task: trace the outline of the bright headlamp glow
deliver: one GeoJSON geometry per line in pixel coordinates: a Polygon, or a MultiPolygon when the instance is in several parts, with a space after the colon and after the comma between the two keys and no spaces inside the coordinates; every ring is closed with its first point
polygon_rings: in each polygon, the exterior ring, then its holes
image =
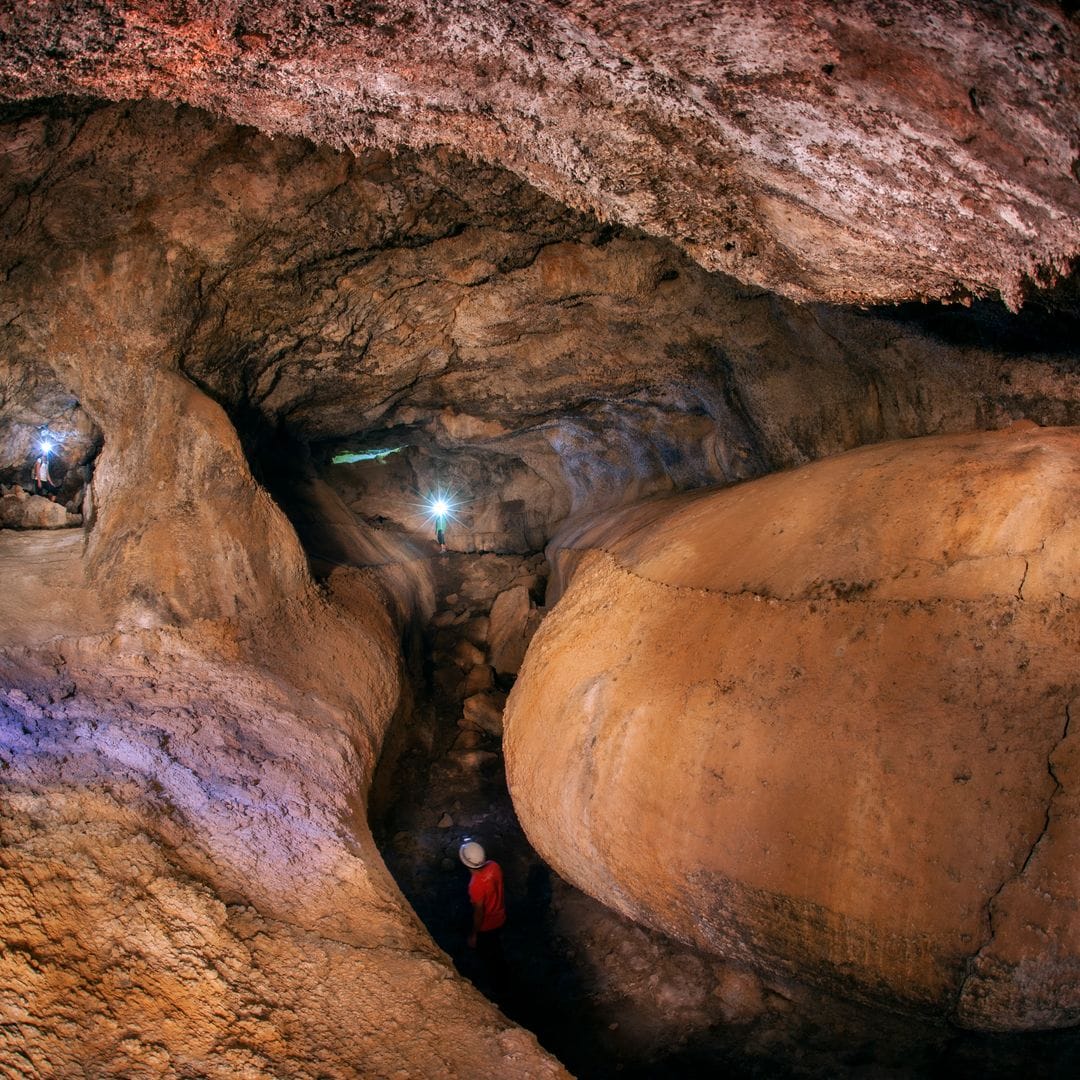
{"type": "Polygon", "coordinates": [[[43,439],[40,443],[41,452],[45,454],[50,454],[53,449],[53,444],[51,441],[43,439]]]}
{"type": "Polygon", "coordinates": [[[417,505],[418,510],[422,510],[422,517],[425,522],[435,526],[437,537],[441,545],[443,541],[441,536],[451,522],[459,522],[457,515],[462,503],[455,490],[440,486],[427,490],[417,505]]]}

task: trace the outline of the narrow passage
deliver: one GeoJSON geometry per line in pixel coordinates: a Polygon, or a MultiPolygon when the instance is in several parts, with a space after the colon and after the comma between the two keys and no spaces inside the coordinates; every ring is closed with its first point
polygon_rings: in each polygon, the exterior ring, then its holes
{"type": "Polygon", "coordinates": [[[415,694],[412,711],[391,734],[376,776],[370,811],[375,838],[402,891],[441,948],[510,1018],[527,1028],[581,1080],[730,1077],[869,1078],[967,1077],[1072,1080],[1080,1057],[1080,1032],[993,1037],[849,1005],[798,985],[765,987],[753,977],[625,920],[562,881],[533,851],[518,824],[506,786],[501,749],[501,707],[514,676],[491,671],[493,629],[490,610],[498,594],[525,587],[536,605],[542,602],[547,569],[540,556],[453,554],[435,557],[437,608],[429,624],[415,633],[408,658],[415,694]],[[509,920],[503,937],[510,984],[498,998],[465,941],[471,918],[467,895],[468,872],[457,857],[464,838],[477,838],[504,870],[509,920]]]}

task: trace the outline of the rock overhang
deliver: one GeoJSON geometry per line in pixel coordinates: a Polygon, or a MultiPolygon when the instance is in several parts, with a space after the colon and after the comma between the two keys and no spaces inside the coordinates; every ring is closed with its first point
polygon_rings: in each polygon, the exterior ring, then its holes
{"type": "Polygon", "coordinates": [[[0,95],[19,99],[60,93],[190,102],[267,132],[299,134],[338,148],[445,146],[505,167],[570,206],[674,240],[703,265],[801,300],[859,303],[999,294],[1016,307],[1028,292],[1066,275],[1079,249],[1080,185],[1077,181],[1077,23],[1064,6],[904,0],[884,11],[870,1],[837,6],[804,1],[771,10],[754,3],[698,3],[672,10],[634,3],[435,4],[429,0],[398,0],[377,7],[194,3],[175,10],[148,3],[114,8],[89,3],[21,5],[7,15],[0,57],[0,95]]]}
{"type": "MultiPolygon", "coordinates": [[[[534,548],[549,539],[562,518],[583,508],[757,475],[865,442],[932,431],[1003,425],[1019,415],[1047,424],[1076,422],[1069,292],[1040,299],[1064,309],[1049,315],[1029,306],[1018,318],[985,301],[969,311],[877,309],[800,305],[702,269],[672,244],[568,210],[506,172],[450,153],[345,154],[293,137],[273,139],[184,106],[55,101],[19,106],[6,114],[10,268],[3,331],[10,404],[22,419],[4,435],[8,476],[26,471],[25,443],[47,404],[59,422],[76,424],[88,457],[100,447],[101,433],[72,392],[88,341],[54,336],[64,308],[110,293],[124,303],[97,309],[118,359],[150,333],[185,377],[224,406],[251,455],[283,433],[321,456],[363,441],[406,440],[471,472],[509,479],[492,497],[520,500],[520,476],[532,475],[545,520],[525,527],[534,548]]],[[[489,520],[485,544],[510,534],[489,520]]]]}

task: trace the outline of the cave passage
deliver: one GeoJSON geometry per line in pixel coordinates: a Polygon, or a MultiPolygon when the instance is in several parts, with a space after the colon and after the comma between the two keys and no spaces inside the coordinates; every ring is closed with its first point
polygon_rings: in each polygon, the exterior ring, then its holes
{"type": "Polygon", "coordinates": [[[375,778],[369,810],[376,843],[407,900],[442,949],[513,1020],[527,1028],[580,1079],[671,1077],[698,1080],[719,1074],[754,1078],[923,1077],[1071,1079],[1080,1056],[1080,1032],[1069,1031],[1016,1035],[987,1035],[851,1004],[795,983],[763,983],[754,976],[625,919],[566,883],[540,859],[521,830],[508,792],[502,758],[499,709],[515,677],[511,674],[480,675],[490,659],[488,636],[493,599],[516,579],[526,581],[534,601],[542,599],[548,568],[541,555],[451,554],[434,560],[437,599],[433,616],[405,639],[414,704],[391,730],[375,778]],[[511,976],[505,995],[497,996],[464,939],[471,919],[466,893],[468,873],[458,859],[458,847],[466,836],[479,839],[505,872],[509,918],[503,939],[511,976]],[[473,697],[484,684],[484,711],[473,697]]]}
{"type": "Polygon", "coordinates": [[[183,14],[75,0],[23,6],[0,38],[4,280],[0,319],[0,485],[4,529],[0,534],[0,963],[0,1071],[46,1076],[402,1076],[516,1080],[607,1077],[1072,1080],[1080,1073],[1075,902],[1064,868],[1076,860],[1076,705],[1075,492],[1048,449],[1080,421],[1074,26],[1049,5],[960,4],[952,21],[925,3],[796,6],[765,17],[755,3],[704,4],[700,21],[674,18],[658,4],[528,4],[540,21],[529,30],[516,5],[402,5],[398,24],[335,7],[263,35],[201,0],[183,14]],[[937,456],[892,500],[867,481],[844,522],[794,551],[788,506],[824,522],[837,489],[761,502],[803,468],[871,452],[907,462],[951,438],[976,465],[1019,459],[1007,483],[912,511],[945,467],[937,456]],[[493,1008],[447,961],[488,991],[468,949],[463,836],[478,837],[507,874],[509,986],[493,1008]],[[669,571],[696,538],[650,517],[669,496],[701,510],[720,486],[742,504],[721,531],[701,517],[696,539],[744,538],[669,571]],[[961,947],[922,951],[956,980],[914,1016],[907,960],[956,913],[975,927],[961,947]],[[855,757],[878,768],[841,828],[799,773],[806,759],[845,796],[855,757]],[[57,503],[23,491],[42,426],[65,440],[57,503]],[[716,823],[751,816],[750,783],[765,791],[746,863],[711,858],[716,823]],[[859,560],[884,553],[905,563],[882,578],[927,590],[854,613],[879,582],[859,560]],[[562,623],[594,686],[611,691],[596,709],[550,643],[562,623]],[[807,692],[838,673],[891,692],[889,724],[845,684],[807,692]],[[804,664],[788,613],[835,634],[804,664]],[[745,552],[774,559],[764,577],[708,578],[745,552]],[[731,884],[753,893],[762,933],[741,935],[731,884]],[[960,674],[936,700],[911,652],[960,674]],[[989,1027],[1075,1025],[1026,1035],[973,1034],[938,1018],[989,1027]],[[534,742],[521,761],[515,712],[531,692],[534,742]],[[987,618],[947,621],[971,600],[934,589],[961,580],[987,618]],[[765,587],[794,567],[813,580],[787,600],[765,587]],[[705,29],[710,9],[742,51],[736,64],[705,29]],[[594,741],[549,769],[543,755],[581,733],[594,741]],[[942,528],[935,551],[913,550],[911,522],[942,528]],[[832,978],[869,956],[880,986],[832,978]],[[682,833],[658,851],[642,821],[648,815],[682,833]],[[784,890],[735,873],[750,869],[802,877],[784,890]],[[726,786],[756,744],[766,767],[726,786]],[[1007,738],[984,737],[983,689],[1007,738]],[[969,551],[1001,538],[1028,540],[986,559],[969,551]],[[752,699],[772,660],[776,700],[752,699]],[[968,838],[950,814],[960,806],[984,831],[968,838]],[[874,638],[889,604],[894,653],[874,638]],[[910,626],[944,609],[938,638],[910,626]],[[892,933],[914,894],[923,917],[892,933]],[[819,860],[767,858],[784,843],[819,860]],[[591,530],[632,551],[619,564],[591,530]],[[699,656],[716,666],[680,684],[699,656]],[[971,861],[938,857],[968,844],[971,861]]]}
{"type": "MultiPolygon", "coordinates": [[[[985,1035],[853,1006],[796,984],[762,984],[756,978],[627,921],[566,884],[537,857],[520,830],[507,790],[501,761],[498,710],[477,711],[463,724],[464,691],[486,694],[486,704],[500,703],[513,677],[492,672],[484,690],[470,673],[489,666],[488,634],[493,597],[517,586],[541,600],[548,568],[539,554],[452,553],[430,559],[436,571],[437,602],[430,618],[405,634],[405,649],[413,692],[412,707],[389,732],[369,805],[373,828],[381,853],[407,899],[435,940],[466,976],[478,976],[464,941],[468,917],[465,871],[456,855],[465,834],[479,837],[506,872],[509,913],[506,949],[512,975],[510,993],[498,1003],[507,1016],[528,1028],[582,1080],[621,1077],[705,1078],[714,1076],[815,1078],[883,1076],[1071,1080],[1080,1057],[1080,1034],[1076,1030],[1022,1035],[985,1035]]],[[[4,640],[42,641],[62,627],[93,634],[105,628],[91,594],[81,585],[79,530],[0,533],[0,571],[8,588],[0,620],[4,640]]]]}

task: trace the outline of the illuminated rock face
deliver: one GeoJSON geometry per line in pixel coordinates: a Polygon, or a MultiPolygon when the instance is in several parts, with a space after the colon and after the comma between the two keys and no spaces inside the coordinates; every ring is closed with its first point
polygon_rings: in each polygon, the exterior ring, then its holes
{"type": "MultiPolygon", "coordinates": [[[[1080,422],[1076,376],[1060,356],[951,347],[911,321],[794,304],[705,271],[685,254],[797,297],[878,298],[1000,288],[1016,300],[1024,278],[1075,251],[1075,205],[1059,101],[1074,61],[1074,31],[1041,8],[1017,6],[1011,25],[991,13],[959,36],[973,47],[932,52],[948,95],[928,96],[925,8],[897,4],[893,23],[792,5],[777,19],[733,4],[668,23],[657,5],[489,5],[448,18],[446,5],[391,5],[369,24],[330,12],[283,29],[284,4],[261,10],[259,32],[228,16],[253,5],[188,5],[182,22],[153,4],[104,7],[76,3],[22,5],[0,16],[0,93],[15,98],[65,90],[197,102],[257,125],[258,131],[160,103],[44,102],[3,112],[4,263],[0,318],[0,473],[19,480],[39,424],[61,423],[78,465],[98,453],[85,555],[67,537],[18,567],[36,586],[0,613],[0,921],[8,930],[0,963],[0,1063],[10,1071],[228,1075],[547,1076],[560,1068],[457,979],[402,903],[373,846],[361,811],[385,729],[400,703],[399,626],[432,590],[421,559],[359,529],[338,496],[313,483],[295,499],[294,519],[335,535],[326,563],[387,563],[379,577],[341,569],[318,591],[291,523],[251,474],[262,427],[308,445],[403,431],[419,451],[471,456],[467,476],[493,484],[473,529],[491,545],[537,546],[563,515],[660,491],[745,478],[876,439],[1000,425],[1019,413],[1053,423],[1080,422]],[[746,69],[716,74],[693,42],[729,34],[746,69]],[[669,236],[680,246],[570,210],[480,158],[500,163],[581,209],[669,236]],[[1003,81],[994,64],[1018,34],[1039,50],[1003,81]],[[825,109],[825,142],[785,157],[814,137],[799,123],[825,109]],[[991,96],[966,90],[968,69],[993,75],[991,96]],[[468,151],[387,154],[400,141],[468,151]],[[509,30],[514,13],[536,17],[527,41],[509,30]],[[698,61],[720,104],[699,95],[698,61]]],[[[1068,740],[1054,751],[1049,714],[1037,737],[1052,816],[1038,845],[1039,804],[1025,773],[1004,799],[1017,815],[985,862],[1003,881],[1033,851],[1017,881],[964,909],[1002,926],[972,964],[959,1015],[989,1026],[1020,1007],[1000,996],[1036,950],[1004,928],[1051,899],[1067,937],[1070,908],[1026,887],[1067,828],[1068,740]]],[[[862,993],[867,972],[846,967],[881,893],[845,909],[865,837],[877,840],[874,867],[888,863],[868,795],[848,815],[838,880],[821,876],[795,914],[845,944],[816,974],[862,993]]],[[[823,578],[816,617],[842,637],[864,578],[823,578]]],[[[779,895],[756,883],[735,903],[721,871],[701,886],[730,917],[779,895]]],[[[706,626],[693,611],[665,630],[664,657],[688,659],[706,626]]],[[[873,730],[848,744],[863,776],[889,775],[873,730]]],[[[956,970],[913,947],[916,998],[956,970]]],[[[792,785],[787,793],[821,849],[834,833],[792,785]]],[[[508,620],[506,671],[515,669],[535,614],[508,620]]],[[[774,647],[762,637],[730,655],[745,679],[774,647]]],[[[949,797],[984,790],[961,761],[942,780],[949,797]]],[[[471,715],[494,729],[496,697],[479,675],[471,715]]],[[[786,606],[744,598],[748,623],[771,612],[784,636],[786,606]]],[[[730,782],[755,791],[758,757],[730,764],[730,782]]],[[[1033,559],[1015,625],[1027,627],[1039,577],[1033,559]]],[[[610,816],[651,790],[648,780],[611,798],[610,816]]],[[[354,492],[375,518],[394,489],[354,492]]],[[[784,942],[767,939],[761,954],[788,971],[784,942]]],[[[981,655],[1022,662],[991,636],[981,655]]],[[[768,827],[785,811],[765,799],[758,815],[768,827]]],[[[1031,1023],[1059,1021],[1033,1001],[1031,1023]]],[[[659,779],[675,785],[680,758],[659,779]]]]}
{"type": "MultiPolygon", "coordinates": [[[[103,503],[84,558],[79,538],[23,533],[3,543],[4,609],[0,624],[0,810],[0,1071],[13,1076],[336,1076],[559,1077],[566,1073],[457,975],[406,905],[380,859],[364,818],[364,801],[386,729],[401,703],[400,627],[392,613],[411,610],[410,573],[393,564],[378,572],[339,567],[316,592],[290,523],[252,478],[224,410],[170,368],[168,350],[138,349],[137,319],[118,288],[106,310],[95,310],[89,289],[50,330],[57,346],[85,343],[77,382],[104,430],[103,503]],[[119,365],[93,332],[105,324],[130,345],[119,365]]],[[[352,521],[336,530],[344,551],[363,551],[365,538],[352,521]]]]}
{"type": "Polygon", "coordinates": [[[951,1015],[964,1025],[997,1030],[1061,1026],[1080,1019],[1077,883],[1077,728],[1080,609],[1077,596],[1080,433],[1027,428],[986,435],[935,438],[868,448],[723,491],[643,505],[578,534],[571,556],[582,559],[568,590],[535,638],[505,712],[508,777],[518,813],[534,845],[564,877],[633,918],[772,974],[797,975],[849,995],[951,1015]]]}
{"type": "Polygon", "coordinates": [[[0,648],[0,914],[4,945],[0,960],[0,1070],[11,1076],[314,1077],[336,1076],[561,1077],[565,1072],[458,976],[402,900],[368,833],[361,806],[382,734],[396,701],[395,633],[366,584],[352,571],[339,575],[322,604],[307,607],[295,595],[267,623],[201,623],[183,629],[73,637],[72,630],[35,650],[0,648]]]}
{"type": "MultiPolygon", "coordinates": [[[[22,287],[4,295],[23,320],[20,350],[36,373],[47,367],[79,396],[104,441],[94,474],[96,510],[84,543],[50,543],[31,533],[4,539],[4,613],[0,623],[0,921],[0,1070],[11,1075],[70,1076],[562,1076],[563,1070],[457,975],[411,913],[381,862],[365,820],[364,803],[385,731],[402,703],[401,626],[432,588],[427,570],[401,566],[410,553],[377,546],[311,477],[303,513],[334,534],[344,563],[389,562],[381,571],[339,567],[317,591],[292,523],[255,479],[227,411],[177,368],[190,294],[177,248],[138,240],[85,210],[93,201],[59,197],[47,209],[74,224],[49,240],[30,226],[22,234],[32,249],[22,287]]],[[[87,177],[77,162],[67,178],[78,187],[87,177]]]]}
{"type": "Polygon", "coordinates": [[[193,1],[176,8],[144,0],[119,9],[86,0],[12,5],[0,41],[0,95],[11,98],[64,94],[188,102],[268,132],[300,134],[336,147],[445,146],[503,166],[571,206],[672,239],[705,266],[801,299],[864,301],[998,291],[1018,303],[1029,280],[1051,281],[1080,249],[1076,148],[1077,24],[1061,5],[928,0],[858,1],[838,5],[804,0],[771,6],[748,0],[671,5],[585,0],[450,5],[434,0],[392,0],[377,7],[193,1]]]}

